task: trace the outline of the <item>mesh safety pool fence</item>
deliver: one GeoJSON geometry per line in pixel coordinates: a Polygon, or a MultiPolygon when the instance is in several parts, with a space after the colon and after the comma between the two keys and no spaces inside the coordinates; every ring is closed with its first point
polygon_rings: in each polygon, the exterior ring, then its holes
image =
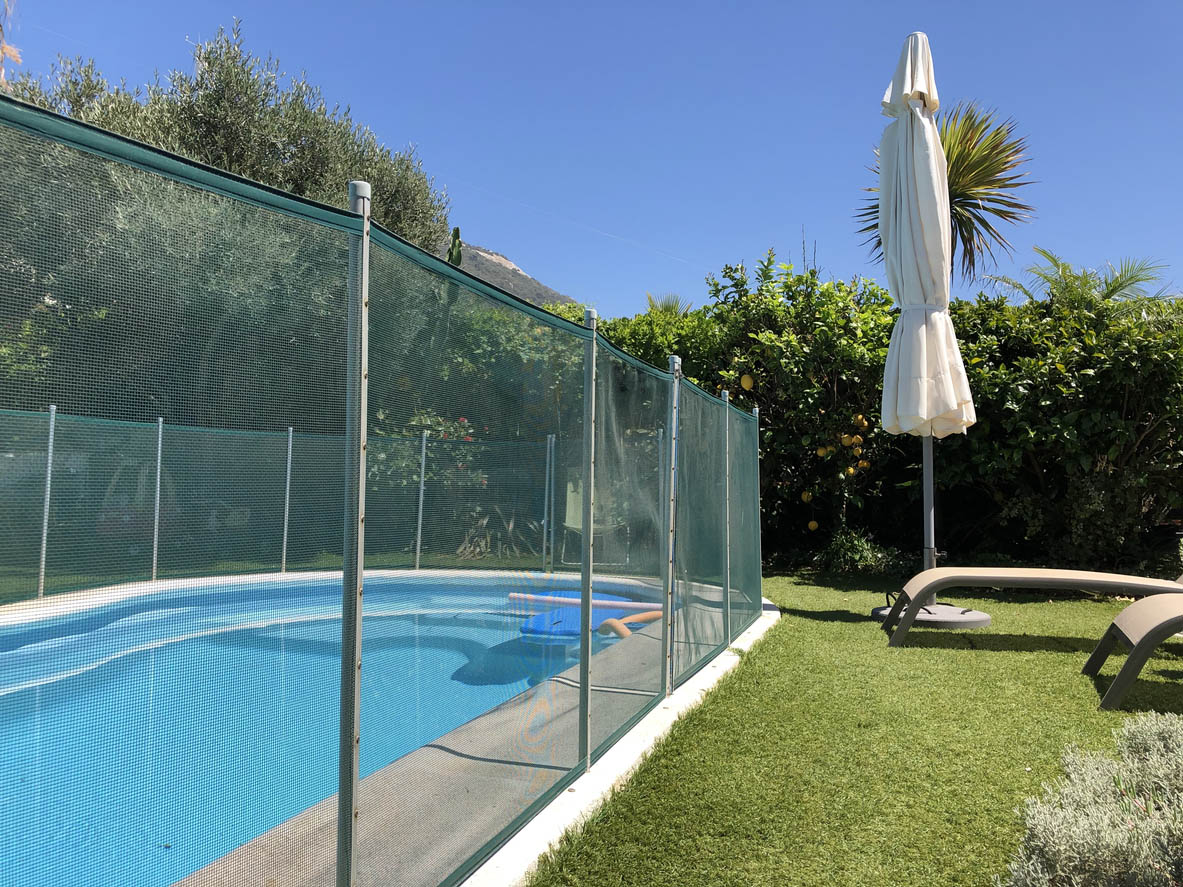
{"type": "Polygon", "coordinates": [[[754,416],[609,346],[593,329],[565,321],[468,276],[353,214],[306,202],[0,97],[0,356],[0,809],[0,870],[15,883],[181,885],[457,883],[637,721],[754,621],[760,609],[758,426],[754,416]],[[358,696],[341,677],[354,673],[349,580],[360,553],[363,563],[358,696]],[[354,716],[360,725],[355,763],[350,742],[354,716]]]}

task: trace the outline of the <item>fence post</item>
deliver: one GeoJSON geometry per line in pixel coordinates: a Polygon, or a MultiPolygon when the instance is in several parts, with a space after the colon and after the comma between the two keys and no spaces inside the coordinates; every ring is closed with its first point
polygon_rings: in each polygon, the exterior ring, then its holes
{"type": "Polygon", "coordinates": [[[421,450],[420,459],[416,538],[414,567],[417,571],[420,567],[422,527],[424,505],[425,483],[426,452],[428,433],[425,429],[421,435],[421,450]]]}
{"type": "Polygon", "coordinates": [[[549,510],[550,502],[550,489],[552,466],[552,435],[548,434],[546,438],[545,451],[545,465],[543,491],[543,513],[541,531],[542,572],[546,572],[547,558],[547,538],[550,522],[554,519],[549,510]]]}
{"type": "MultiPolygon", "coordinates": [[[[752,407],[752,414],[756,422],[755,445],[755,505],[756,512],[755,531],[757,543],[757,563],[759,567],[759,575],[762,583],[762,513],[760,503],[760,475],[759,468],[760,440],[759,407],[752,407]]],[[[762,588],[760,599],[762,601],[762,588]]]]}
{"type": "Polygon", "coordinates": [[[549,544],[548,548],[550,559],[550,570],[554,572],[555,534],[557,520],[555,516],[555,497],[557,466],[557,434],[551,433],[550,437],[552,460],[552,468],[548,493],[549,501],[550,524],[548,528],[549,532],[549,544]]]}
{"type": "Polygon", "coordinates": [[[596,393],[597,315],[595,309],[585,309],[585,326],[592,332],[585,347],[583,454],[581,552],[580,667],[580,686],[579,757],[585,771],[590,767],[591,687],[590,661],[591,651],[594,538],[594,498],[596,426],[596,393]]]}
{"type": "Polygon", "coordinates": [[[358,776],[362,607],[364,544],[368,353],[368,286],[371,188],[368,182],[353,181],[348,184],[350,209],[362,218],[362,236],[351,240],[348,297],[346,403],[346,474],[343,567],[342,623],[336,873],[336,887],[352,887],[358,811],[356,800],[358,776]]]}
{"type": "Polygon", "coordinates": [[[157,578],[158,550],[160,516],[162,445],[163,418],[158,416],[157,427],[157,444],[155,482],[152,566],[151,577],[154,582],[157,578]]]}
{"type": "Polygon", "coordinates": [[[45,589],[45,575],[50,507],[52,470],[56,414],[56,404],[49,404],[49,421],[47,445],[47,457],[44,493],[43,515],[38,580],[38,597],[43,597],[45,589]]]}
{"type": "Polygon", "coordinates": [[[286,555],[288,539],[290,507],[290,490],[292,466],[293,436],[293,428],[288,426],[285,486],[285,492],[283,530],[281,556],[281,572],[286,572],[286,555]]]}
{"type": "Polygon", "coordinates": [[[729,644],[731,640],[730,574],[730,479],[731,471],[729,454],[730,450],[729,432],[730,424],[730,406],[729,391],[723,389],[721,396],[723,407],[724,430],[723,453],[724,464],[723,479],[723,617],[725,643],[729,644]]]}
{"type": "Polygon", "coordinates": [[[664,613],[662,642],[664,653],[662,676],[662,691],[667,697],[673,690],[673,663],[674,615],[673,600],[675,577],[675,550],[677,471],[677,453],[681,368],[680,356],[669,356],[669,371],[672,377],[669,419],[668,451],[665,461],[665,505],[667,510],[666,555],[663,609],[664,613]]]}

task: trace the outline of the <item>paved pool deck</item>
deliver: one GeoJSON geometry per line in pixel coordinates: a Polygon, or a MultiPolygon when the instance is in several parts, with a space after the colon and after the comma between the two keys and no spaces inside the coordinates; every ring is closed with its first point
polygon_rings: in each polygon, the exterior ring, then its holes
{"type": "MultiPolygon", "coordinates": [[[[579,699],[577,665],[557,675],[368,776],[359,785],[355,882],[360,887],[435,885],[447,877],[510,822],[569,773],[577,762],[579,699]]],[[[740,661],[737,654],[726,649],[640,720],[587,771],[511,838],[464,883],[476,887],[513,884],[525,877],[541,853],[569,827],[587,817],[634,768],[679,715],[698,704],[705,692],[740,661]]],[[[223,887],[227,885],[259,885],[263,887],[325,887],[335,882],[336,798],[334,794],[178,882],[179,887],[223,887]]],[[[592,657],[592,747],[596,747],[658,696],[662,652],[660,623],[654,623],[592,657]]],[[[730,646],[745,650],[776,622],[777,610],[765,601],[764,613],[730,646]]]]}

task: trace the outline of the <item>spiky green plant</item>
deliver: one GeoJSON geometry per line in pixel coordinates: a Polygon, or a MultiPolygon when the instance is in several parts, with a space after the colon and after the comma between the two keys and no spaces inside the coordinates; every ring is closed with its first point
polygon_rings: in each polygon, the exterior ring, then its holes
{"type": "Polygon", "coordinates": [[[1058,255],[1047,249],[1035,246],[1034,251],[1047,263],[1029,266],[1026,271],[1031,278],[1031,284],[1026,284],[1014,278],[1000,275],[988,275],[987,280],[1012,289],[1030,299],[1037,298],[1033,287],[1045,288],[1048,293],[1067,288],[1070,283],[1091,292],[1101,299],[1132,300],[1159,297],[1163,291],[1151,295],[1146,289],[1146,285],[1158,282],[1164,266],[1144,260],[1122,259],[1117,266],[1110,264],[1104,272],[1086,268],[1077,269],[1058,255]]]}
{"type": "MultiPolygon", "coordinates": [[[[972,103],[961,103],[948,112],[938,113],[936,120],[946,158],[952,233],[952,259],[955,264],[960,255],[960,272],[966,281],[975,277],[980,263],[987,260],[992,264],[996,261],[995,249],[1011,254],[1012,247],[997,226],[1003,222],[1015,224],[1029,219],[1035,210],[1017,198],[1017,190],[1031,183],[1021,168],[1028,160],[1026,139],[1015,134],[1015,125],[1012,118],[999,122],[996,112],[981,109],[972,103]]],[[[874,193],[855,216],[876,261],[884,259],[878,228],[879,203],[876,186],[864,189],[874,193]]],[[[870,169],[878,176],[878,159],[870,169]]]]}
{"type": "Polygon", "coordinates": [[[688,314],[691,309],[691,305],[688,301],[684,302],[676,293],[668,293],[657,296],[647,292],[648,310],[653,313],[680,315],[688,314]]]}
{"type": "Polygon", "coordinates": [[[446,261],[456,267],[460,267],[462,262],[462,245],[459,227],[454,227],[452,231],[450,244],[446,256],[446,261]]]}
{"type": "Polygon", "coordinates": [[[1024,269],[1031,280],[1027,283],[1005,275],[986,275],[987,280],[1032,300],[1044,294],[1051,298],[1073,293],[1085,293],[1096,298],[1121,302],[1117,310],[1119,316],[1135,316],[1155,325],[1176,325],[1183,316],[1183,294],[1171,292],[1164,285],[1152,292],[1147,286],[1161,283],[1164,266],[1142,259],[1123,258],[1117,265],[1110,264],[1102,271],[1083,267],[1078,269],[1055,253],[1037,246],[1034,251],[1044,260],[1044,264],[1036,264],[1024,269]]]}

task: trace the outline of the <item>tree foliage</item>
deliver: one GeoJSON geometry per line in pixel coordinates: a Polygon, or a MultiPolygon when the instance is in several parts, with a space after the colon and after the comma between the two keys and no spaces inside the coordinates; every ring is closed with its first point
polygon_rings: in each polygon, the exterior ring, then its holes
{"type": "MultiPolygon", "coordinates": [[[[1039,265],[1022,303],[987,294],[951,306],[980,420],[966,435],[949,438],[938,444],[938,542],[956,561],[997,560],[1000,556],[1049,565],[1156,569],[1164,575],[1179,574],[1177,530],[1183,517],[1183,361],[1183,304],[1145,294],[1154,279],[1153,266],[1129,260],[1103,273],[1078,269],[1041,251],[1047,265],[1039,265]]],[[[667,353],[681,354],[688,374],[712,393],[725,386],[739,408],[761,407],[764,552],[802,564],[832,549],[836,539],[867,539],[909,552],[919,550],[919,446],[915,438],[887,435],[878,427],[883,367],[896,309],[885,290],[865,280],[823,282],[815,272],[799,273],[770,254],[755,270],[729,265],[709,284],[713,303],[679,317],[657,312],[604,322],[600,328],[616,344],[662,367],[667,353]]]]}
{"type": "Polygon", "coordinates": [[[346,182],[357,178],[371,183],[373,219],[416,244],[433,251],[445,244],[448,231],[448,198],[425,173],[415,150],[393,151],[381,143],[373,131],[354,121],[348,108],[331,106],[320,90],[302,75],[286,77],[275,58],[258,56],[247,50],[238,22],[229,33],[221,29],[213,39],[194,46],[194,72],[175,71],[142,89],[109,82],[93,60],[60,58],[49,76],[41,79],[27,73],[12,82],[12,95],[47,109],[315,201],[347,208],[346,182]]]}
{"type": "MultiPolygon", "coordinates": [[[[999,123],[996,112],[983,110],[971,103],[964,103],[937,115],[938,130],[946,156],[952,239],[952,260],[955,264],[959,253],[962,277],[967,280],[975,278],[980,262],[995,260],[995,248],[1010,254],[1010,245],[997,225],[1001,222],[1016,223],[1030,219],[1034,209],[1017,198],[1018,189],[1030,184],[1021,168],[1028,160],[1026,140],[1015,134],[1015,123],[1009,119],[999,123]]],[[[878,230],[879,201],[876,196],[867,199],[864,206],[856,213],[856,219],[876,260],[882,260],[882,247],[878,230]]],[[[879,168],[877,159],[872,171],[878,176],[879,168]]],[[[877,192],[878,187],[868,187],[866,191],[877,192]]]]}

